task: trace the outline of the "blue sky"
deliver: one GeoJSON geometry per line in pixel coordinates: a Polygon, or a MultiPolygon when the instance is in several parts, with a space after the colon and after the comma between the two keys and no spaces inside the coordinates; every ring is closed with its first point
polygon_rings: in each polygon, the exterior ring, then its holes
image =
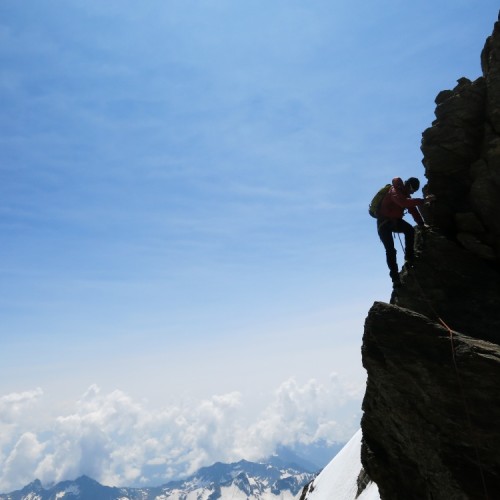
{"type": "MultiPolygon", "coordinates": [[[[440,90],[453,88],[458,77],[480,77],[479,54],[498,16],[496,1],[438,0],[413,3],[398,1],[180,1],[3,1],[0,5],[0,176],[0,302],[2,349],[0,368],[0,418],[6,437],[0,443],[0,459],[5,465],[0,490],[17,487],[36,473],[47,481],[89,471],[84,460],[56,454],[57,443],[48,438],[56,423],[82,412],[90,393],[97,408],[118,400],[116,390],[146,419],[172,408],[204,408],[205,402],[228,395],[239,409],[233,420],[254,426],[266,446],[227,451],[223,445],[236,439],[228,432],[216,448],[189,445],[179,436],[178,447],[194,450],[182,460],[168,462],[172,475],[187,467],[266,451],[279,441],[300,440],[299,434],[283,436],[268,429],[293,420],[312,439],[327,420],[323,438],[347,440],[359,420],[364,374],[359,357],[364,318],[374,300],[387,300],[391,289],[382,249],[366,209],[373,193],[395,175],[422,177],[420,135],[433,121],[434,99],[440,90]],[[316,406],[304,417],[298,404],[323,391],[338,405],[316,406]],[[35,403],[40,423],[19,417],[33,411],[35,403]],[[22,455],[23,445],[39,451],[28,460],[22,455]],[[284,415],[278,422],[271,412],[284,415]]],[[[119,465],[96,478],[111,483],[139,482],[141,473],[119,472],[119,465]]],[[[161,446],[152,455],[130,458],[135,462],[160,460],[161,446]]],[[[114,447],[108,435],[106,451],[114,447]]]]}

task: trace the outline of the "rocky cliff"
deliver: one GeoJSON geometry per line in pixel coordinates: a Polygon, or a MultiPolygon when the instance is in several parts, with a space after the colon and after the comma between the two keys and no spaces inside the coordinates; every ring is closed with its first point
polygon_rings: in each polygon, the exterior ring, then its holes
{"type": "Polygon", "coordinates": [[[376,302],[366,318],[362,352],[368,379],[364,401],[362,462],[365,469],[378,486],[382,500],[439,500],[500,498],[500,123],[500,25],[497,21],[481,55],[483,76],[473,81],[461,77],[454,89],[440,92],[436,99],[435,122],[422,134],[423,163],[427,180],[423,193],[436,195],[436,201],[425,209],[424,215],[432,228],[417,232],[416,245],[417,258],[412,268],[404,267],[401,274],[402,285],[393,295],[391,304],[376,302]]]}

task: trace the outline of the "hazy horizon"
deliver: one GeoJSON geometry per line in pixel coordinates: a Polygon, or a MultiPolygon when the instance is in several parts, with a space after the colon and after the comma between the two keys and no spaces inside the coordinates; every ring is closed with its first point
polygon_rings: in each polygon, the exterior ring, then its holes
{"type": "Polygon", "coordinates": [[[358,430],[365,379],[360,352],[364,320],[374,300],[388,301],[391,289],[384,252],[366,208],[373,194],[394,176],[424,178],[420,148],[421,133],[433,122],[436,94],[454,87],[459,77],[481,77],[480,52],[497,19],[498,5],[491,0],[431,0],[409,5],[393,0],[377,2],[315,1],[152,0],[147,3],[111,0],[20,2],[5,0],[0,5],[1,105],[0,192],[2,350],[0,376],[0,492],[14,491],[37,478],[46,483],[88,475],[104,484],[122,486],[163,482],[217,461],[261,458],[280,445],[346,441],[358,430]]]}

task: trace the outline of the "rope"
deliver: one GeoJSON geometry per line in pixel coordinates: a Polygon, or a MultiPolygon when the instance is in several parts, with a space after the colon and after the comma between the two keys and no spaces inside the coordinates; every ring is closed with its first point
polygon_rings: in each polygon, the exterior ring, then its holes
{"type": "MultiPolygon", "coordinates": [[[[472,437],[472,444],[474,451],[486,500],[489,499],[482,465],[478,449],[475,442],[475,438],[469,408],[457,362],[455,350],[453,330],[450,327],[439,315],[428,298],[419,282],[416,273],[412,267],[408,265],[408,269],[412,271],[413,278],[419,289],[422,297],[427,303],[430,309],[440,324],[448,331],[452,354],[452,359],[456,377],[460,391],[470,433],[472,437]]],[[[397,233],[403,252],[405,252],[399,232],[397,233]]]]}

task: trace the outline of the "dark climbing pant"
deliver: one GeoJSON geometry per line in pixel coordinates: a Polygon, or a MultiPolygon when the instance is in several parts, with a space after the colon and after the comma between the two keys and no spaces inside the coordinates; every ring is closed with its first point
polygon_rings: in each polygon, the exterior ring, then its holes
{"type": "Polygon", "coordinates": [[[403,219],[397,219],[393,220],[389,219],[382,219],[377,221],[377,227],[379,236],[385,248],[387,263],[390,271],[390,275],[393,281],[399,279],[399,274],[396,255],[397,254],[394,243],[393,233],[403,233],[405,237],[405,260],[408,262],[412,262],[414,258],[414,236],[415,232],[413,227],[403,219]]]}

